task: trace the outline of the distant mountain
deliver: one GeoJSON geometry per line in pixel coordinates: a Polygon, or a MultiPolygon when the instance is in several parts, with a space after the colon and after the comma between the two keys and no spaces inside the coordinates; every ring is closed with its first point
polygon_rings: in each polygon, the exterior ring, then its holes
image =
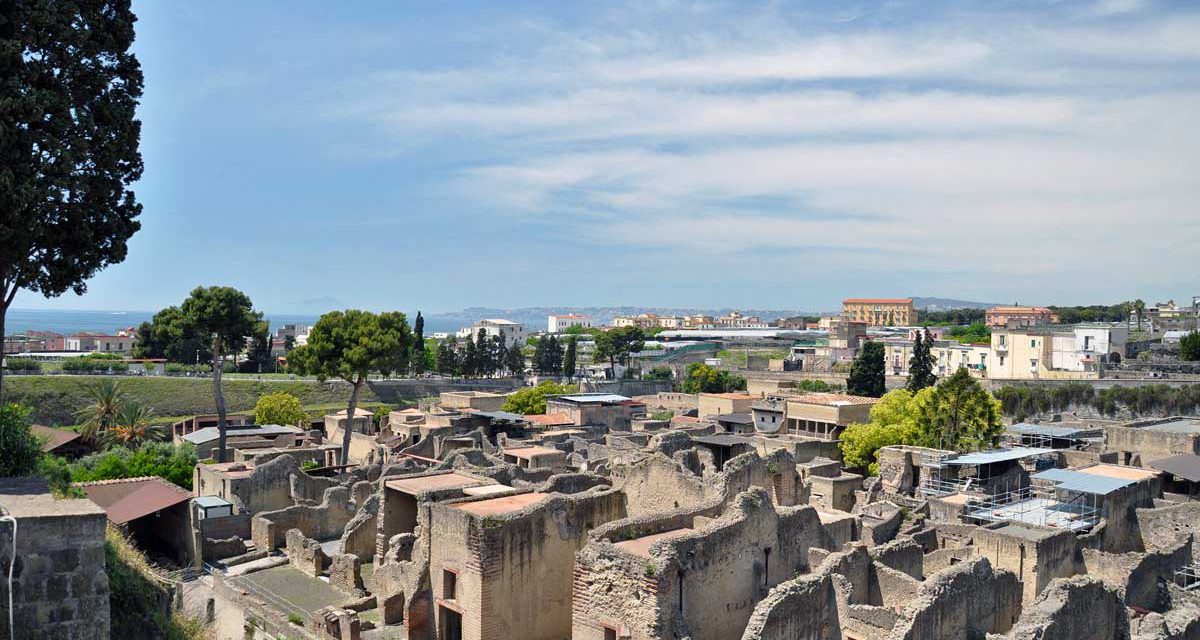
{"type": "Polygon", "coordinates": [[[931,297],[924,297],[912,296],[914,303],[914,307],[919,310],[928,311],[943,311],[953,309],[962,309],[966,308],[975,309],[986,309],[997,305],[995,303],[971,301],[931,297]]]}

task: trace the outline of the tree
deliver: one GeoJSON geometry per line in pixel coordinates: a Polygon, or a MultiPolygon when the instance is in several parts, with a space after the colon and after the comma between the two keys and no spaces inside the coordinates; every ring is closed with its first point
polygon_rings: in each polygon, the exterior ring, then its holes
{"type": "Polygon", "coordinates": [[[455,376],[459,374],[460,370],[460,360],[457,348],[457,340],[455,336],[451,335],[443,342],[438,344],[436,358],[436,369],[440,374],[455,376]]]}
{"type": "Polygon", "coordinates": [[[412,372],[415,376],[420,376],[425,373],[426,367],[426,363],[424,329],[424,318],[419,310],[414,321],[412,333],[412,350],[410,361],[412,372]]]}
{"type": "Polygon", "coordinates": [[[525,387],[509,395],[502,406],[502,410],[523,415],[545,414],[547,405],[546,400],[547,396],[569,394],[578,392],[578,387],[574,385],[559,384],[552,381],[544,381],[534,387],[525,387]]]}
{"type": "Polygon", "coordinates": [[[137,340],[133,349],[133,356],[140,358],[164,358],[169,361],[190,364],[197,364],[201,361],[210,361],[212,357],[211,350],[211,338],[190,323],[178,306],[171,306],[157,312],[149,323],[142,323],[137,332],[137,340]]]}
{"type": "Polygon", "coordinates": [[[0,477],[8,477],[27,476],[34,472],[42,455],[41,444],[31,431],[30,410],[20,405],[10,403],[0,407],[0,477]]]}
{"type": "Polygon", "coordinates": [[[674,376],[671,368],[666,366],[658,366],[653,368],[648,372],[643,375],[643,379],[648,380],[672,380],[674,376]]]}
{"type": "Polygon", "coordinates": [[[88,280],[101,269],[126,259],[128,239],[138,231],[141,207],[129,186],[140,178],[144,166],[139,151],[140,125],[135,112],[144,85],[140,65],[130,49],[134,39],[134,17],[128,0],[95,0],[88,2],[46,2],[42,0],[8,0],[0,4],[0,144],[0,335],[4,335],[4,318],[18,290],[25,289],[53,298],[70,290],[82,296],[88,280]]]}
{"type": "Polygon", "coordinates": [[[107,440],[116,444],[129,448],[134,448],[145,442],[162,440],[165,435],[164,427],[150,424],[155,413],[151,408],[136,401],[127,401],[121,407],[112,426],[107,433],[107,440]]]}
{"type": "Polygon", "coordinates": [[[687,373],[682,383],[682,390],[686,393],[722,393],[746,389],[746,382],[744,378],[702,363],[693,363],[688,366],[687,373]]]}
{"type": "Polygon", "coordinates": [[[284,338],[283,346],[285,353],[290,353],[296,346],[296,336],[288,334],[284,338]]]}
{"type": "MultiPolygon", "coordinates": [[[[309,335],[307,344],[294,350],[289,361],[294,361],[299,373],[316,376],[320,380],[337,378],[348,382],[352,387],[347,410],[347,425],[352,424],[360,392],[370,373],[375,372],[386,376],[404,369],[412,337],[404,314],[399,312],[385,312],[379,314],[358,310],[328,312],[321,316],[309,335]]],[[[348,460],[352,430],[348,428],[343,433],[341,460],[348,460]]]]}
{"type": "Polygon", "coordinates": [[[849,377],[847,383],[847,391],[851,394],[872,397],[882,397],[886,391],[885,378],[885,360],[884,345],[880,342],[868,340],[864,344],[852,363],[849,377]]]}
{"type": "Polygon", "coordinates": [[[106,378],[83,386],[84,392],[90,403],[76,413],[81,420],[80,434],[82,438],[92,444],[97,444],[106,438],[108,430],[117,423],[117,417],[126,401],[125,393],[117,380],[106,378]]]}
{"type": "Polygon", "coordinates": [[[925,400],[917,408],[917,423],[923,445],[959,451],[977,450],[991,446],[1003,431],[1000,402],[980,386],[967,370],[960,368],[951,376],[932,389],[925,400]]]}
{"type": "Polygon", "coordinates": [[[475,340],[468,338],[462,354],[461,367],[461,372],[464,377],[475,377],[479,375],[481,366],[479,348],[475,340]]]}
{"type": "Polygon", "coordinates": [[[609,359],[611,376],[615,377],[615,364],[619,362],[623,365],[627,364],[631,353],[641,351],[644,347],[644,334],[641,328],[634,326],[629,326],[598,332],[595,336],[595,359],[609,359]]]}
{"type": "Polygon", "coordinates": [[[934,369],[936,363],[932,354],[931,345],[933,341],[932,334],[926,329],[923,333],[918,331],[914,340],[912,355],[909,362],[909,372],[906,387],[911,393],[915,393],[921,389],[935,385],[937,381],[934,369]]]}
{"type": "Polygon", "coordinates": [[[259,425],[302,425],[308,418],[299,399],[290,393],[282,392],[260,394],[254,409],[255,423],[259,425]]]}
{"type": "Polygon", "coordinates": [[[877,451],[882,447],[903,444],[916,444],[918,440],[917,413],[918,397],[932,392],[924,390],[915,395],[906,389],[898,389],[886,393],[871,410],[869,423],[853,423],[842,433],[839,445],[843,453],[843,461],[846,467],[866,469],[870,475],[878,475],[877,451]]]}
{"type": "Polygon", "coordinates": [[[1146,303],[1140,299],[1136,299],[1132,304],[1132,311],[1136,314],[1138,331],[1141,331],[1142,327],[1142,321],[1146,306],[1146,303]]]}
{"type": "Polygon", "coordinates": [[[1200,331],[1193,330],[1181,338],[1180,343],[1180,359],[1184,361],[1195,361],[1200,360],[1200,331]]]}
{"type": "Polygon", "coordinates": [[[562,370],[570,380],[575,376],[577,367],[577,347],[578,339],[577,335],[572,335],[567,339],[567,343],[563,359],[563,363],[562,370]]]}
{"type": "Polygon", "coordinates": [[[273,370],[271,351],[272,347],[269,329],[269,324],[264,318],[262,312],[256,312],[257,321],[253,331],[248,341],[244,360],[238,365],[238,370],[244,373],[256,373],[269,372],[273,370]]]}
{"type": "Polygon", "coordinates": [[[525,367],[525,360],[524,355],[520,346],[517,342],[514,342],[507,351],[506,359],[506,367],[513,376],[519,377],[523,375],[525,367]]]}
{"type": "Polygon", "coordinates": [[[226,442],[227,425],[226,418],[226,409],[222,388],[223,361],[227,353],[237,353],[243,349],[247,340],[255,331],[262,321],[261,314],[254,312],[251,300],[243,292],[230,287],[196,287],[180,307],[183,322],[211,340],[211,359],[213,370],[213,389],[218,418],[218,462],[228,462],[226,442]]]}

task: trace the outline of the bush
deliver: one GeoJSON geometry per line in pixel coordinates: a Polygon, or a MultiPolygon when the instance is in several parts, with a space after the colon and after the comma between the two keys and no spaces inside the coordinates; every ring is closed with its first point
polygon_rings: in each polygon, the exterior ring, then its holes
{"type": "Polygon", "coordinates": [[[169,443],[157,442],[143,443],[137,450],[116,448],[87,456],[71,465],[71,481],[83,482],[146,476],[158,476],[188,490],[192,489],[193,471],[197,458],[194,446],[187,444],[177,446],[169,443]]]}
{"type": "Polygon", "coordinates": [[[1200,332],[1196,331],[1192,331],[1181,338],[1180,343],[1180,358],[1184,361],[1196,361],[1200,360],[1200,332]]]}
{"type": "Polygon", "coordinates": [[[808,392],[829,392],[835,389],[834,387],[825,381],[812,379],[806,379],[800,381],[796,386],[797,390],[808,392]]]}
{"type": "Polygon", "coordinates": [[[643,376],[644,379],[649,380],[669,380],[673,379],[673,372],[670,367],[661,366],[653,368],[643,376]]]}
{"type": "Polygon", "coordinates": [[[1003,413],[1020,421],[1032,416],[1062,412],[1074,407],[1090,407],[1107,416],[1116,416],[1123,408],[1135,416],[1158,415],[1185,415],[1195,413],[1200,405],[1200,385],[1189,385],[1178,387],[1171,387],[1164,385],[1144,385],[1136,387],[1115,387],[1098,390],[1089,385],[1076,383],[1058,386],[1036,385],[1002,387],[995,394],[1000,402],[1003,413]]]}
{"type": "Polygon", "coordinates": [[[31,431],[30,410],[20,405],[10,403],[0,406],[0,477],[28,476],[36,471],[39,459],[42,455],[41,444],[31,431]]]}
{"type": "Polygon", "coordinates": [[[509,395],[502,407],[504,411],[523,415],[546,414],[546,397],[552,395],[560,395],[578,392],[578,386],[561,384],[550,381],[545,381],[534,387],[523,388],[509,395]]]}
{"type": "Polygon", "coordinates": [[[687,374],[682,383],[682,390],[686,393],[722,393],[739,390],[743,390],[747,387],[745,378],[730,373],[702,363],[692,363],[687,370],[687,374]]]}
{"type": "Polygon", "coordinates": [[[307,421],[307,416],[299,399],[294,395],[284,392],[262,394],[256,403],[254,411],[256,424],[263,425],[297,425],[307,421]]]}
{"type": "Polygon", "coordinates": [[[41,369],[41,363],[35,360],[27,358],[6,358],[4,364],[4,368],[10,371],[27,373],[32,372],[39,372],[41,369]]]}
{"type": "Polygon", "coordinates": [[[287,617],[290,624],[297,626],[304,626],[304,619],[300,615],[293,613],[289,613],[287,617]]]}

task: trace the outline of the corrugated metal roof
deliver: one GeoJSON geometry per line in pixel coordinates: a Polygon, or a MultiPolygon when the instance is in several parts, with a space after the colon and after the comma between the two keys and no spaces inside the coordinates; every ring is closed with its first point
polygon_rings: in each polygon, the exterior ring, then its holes
{"type": "Polygon", "coordinates": [[[1185,453],[1152,461],[1148,464],[1153,468],[1160,470],[1193,482],[1200,482],[1200,456],[1185,453]]]}
{"type": "Polygon", "coordinates": [[[192,499],[191,493],[159,477],[141,477],[128,479],[80,483],[75,485],[84,491],[92,501],[104,509],[110,521],[115,524],[121,525],[192,499]]]}
{"type": "Polygon", "coordinates": [[[1018,448],[996,449],[965,454],[953,458],[945,459],[942,464],[953,465],[981,465],[1021,459],[1055,452],[1055,449],[1027,447],[1016,447],[1018,448]]]}
{"type": "Polygon", "coordinates": [[[616,394],[595,393],[597,394],[581,394],[561,396],[552,399],[584,404],[591,403],[617,403],[631,400],[631,398],[616,394]]]}
{"type": "Polygon", "coordinates": [[[481,411],[476,413],[476,415],[484,416],[494,420],[499,420],[515,422],[526,422],[527,420],[524,415],[501,411],[485,412],[481,411]]]}
{"type": "Polygon", "coordinates": [[[1005,430],[1011,433],[1044,436],[1050,437],[1065,438],[1072,437],[1085,431],[1083,430],[1070,427],[1056,426],[1028,423],[1018,423],[1010,426],[1005,430]]]}
{"type": "Polygon", "coordinates": [[[1133,480],[1090,474],[1070,469],[1050,469],[1031,475],[1032,478],[1051,481],[1056,483],[1056,487],[1063,490],[1098,495],[1107,495],[1128,485],[1135,484],[1133,480]]]}
{"type": "MultiPolygon", "coordinates": [[[[227,429],[227,437],[244,436],[277,435],[288,433],[302,434],[303,431],[295,427],[276,425],[263,425],[251,427],[240,427],[231,424],[227,429]]],[[[217,440],[219,436],[219,427],[206,427],[182,436],[183,439],[194,444],[200,444],[217,440]]]]}
{"type": "Polygon", "coordinates": [[[750,443],[749,439],[735,435],[725,434],[717,434],[693,437],[693,440],[698,443],[719,446],[732,446],[750,443]]]}
{"type": "Polygon", "coordinates": [[[753,419],[750,413],[738,412],[733,413],[718,415],[712,418],[718,422],[736,424],[740,424],[744,425],[753,423],[753,419]]]}

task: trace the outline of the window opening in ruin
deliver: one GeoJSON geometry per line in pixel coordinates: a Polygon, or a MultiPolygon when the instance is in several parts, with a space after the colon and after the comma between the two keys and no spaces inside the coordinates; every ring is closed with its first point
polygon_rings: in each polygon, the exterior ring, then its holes
{"type": "Polygon", "coordinates": [[[617,640],[617,632],[614,628],[604,627],[604,640],[617,640]]]}
{"type": "Polygon", "coordinates": [[[443,570],[443,587],[442,591],[444,599],[451,600],[456,600],[457,580],[457,576],[454,571],[447,570],[443,570]]]}
{"type": "Polygon", "coordinates": [[[770,547],[764,548],[764,587],[769,587],[770,583],[769,576],[769,559],[771,551],[770,547]]]}
{"type": "Polygon", "coordinates": [[[441,640],[462,640],[462,621],[461,614],[445,607],[440,607],[441,626],[441,640]]]}

